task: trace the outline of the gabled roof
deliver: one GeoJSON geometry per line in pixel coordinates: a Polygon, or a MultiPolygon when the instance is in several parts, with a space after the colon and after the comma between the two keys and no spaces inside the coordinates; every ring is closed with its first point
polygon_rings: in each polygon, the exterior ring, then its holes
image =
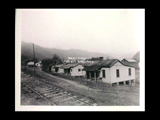
{"type": "Polygon", "coordinates": [[[80,64],[78,63],[74,64],[62,64],[56,65],[53,67],[58,68],[62,68],[67,69],[75,67],[80,64]]]}
{"type": "Polygon", "coordinates": [[[94,61],[94,63],[80,63],[83,67],[87,67],[98,63],[101,61],[94,61]]]}
{"type": "Polygon", "coordinates": [[[127,60],[129,62],[138,62],[134,59],[130,58],[124,58],[123,61],[124,59],[127,60]]]}
{"type": "Polygon", "coordinates": [[[104,60],[100,62],[94,64],[83,69],[83,70],[88,71],[94,71],[98,70],[103,67],[108,67],[109,68],[114,65],[117,61],[120,61],[117,59],[106,59],[108,60],[104,60]]]}
{"type": "Polygon", "coordinates": [[[30,62],[34,62],[34,60],[32,59],[30,59],[26,61],[26,63],[30,62]]]}
{"type": "Polygon", "coordinates": [[[111,68],[115,63],[119,62],[123,65],[125,66],[134,67],[132,66],[126,65],[122,63],[117,59],[106,59],[108,60],[104,60],[100,62],[94,64],[83,69],[83,70],[88,71],[96,71],[102,68],[103,67],[107,68],[111,68]]]}
{"type": "Polygon", "coordinates": [[[54,66],[56,65],[53,63],[49,65],[49,67],[54,66]]]}
{"type": "Polygon", "coordinates": [[[62,68],[67,69],[75,67],[80,64],[77,63],[75,64],[67,64],[62,66],[62,68]]]}
{"type": "Polygon", "coordinates": [[[59,68],[63,66],[65,64],[61,64],[53,66],[59,68]]]}
{"type": "Polygon", "coordinates": [[[127,66],[129,66],[133,67],[137,69],[139,69],[138,63],[139,62],[131,58],[125,58],[120,62],[123,64],[127,66]]]}

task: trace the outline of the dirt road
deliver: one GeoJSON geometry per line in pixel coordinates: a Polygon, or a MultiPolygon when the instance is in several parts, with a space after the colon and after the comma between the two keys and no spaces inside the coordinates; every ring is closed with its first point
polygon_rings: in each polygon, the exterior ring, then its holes
{"type": "Polygon", "coordinates": [[[47,76],[48,76],[61,82],[61,84],[68,84],[72,85],[81,89],[84,89],[89,90],[87,89],[89,88],[84,85],[76,83],[78,82],[71,81],[67,79],[62,78],[51,75],[42,71],[38,70],[39,73],[44,74],[47,76]]]}

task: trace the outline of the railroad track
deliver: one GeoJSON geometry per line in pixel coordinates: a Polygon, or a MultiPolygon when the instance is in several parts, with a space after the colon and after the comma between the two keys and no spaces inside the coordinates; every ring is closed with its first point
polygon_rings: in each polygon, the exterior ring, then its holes
{"type": "MultiPolygon", "coordinates": [[[[33,78],[29,78],[29,79],[21,81],[21,83],[27,87],[32,91],[38,95],[43,98],[51,104],[49,105],[56,106],[96,106],[99,105],[91,100],[91,99],[84,96],[82,96],[74,92],[69,90],[56,85],[54,83],[47,81],[46,81],[42,79],[33,78]]],[[[23,75],[25,75],[24,73],[23,75]]],[[[27,77],[29,77],[28,75],[27,77]]]]}
{"type": "Polygon", "coordinates": [[[52,106],[56,106],[56,104],[55,104],[51,101],[36,91],[29,86],[23,82],[20,83],[25,86],[31,90],[33,92],[39,96],[44,99],[52,106]]]}
{"type": "MultiPolygon", "coordinates": [[[[121,90],[121,92],[117,91],[103,91],[110,94],[115,94],[113,95],[118,94],[120,94],[133,95],[139,96],[139,94],[131,93],[122,92],[121,90]]],[[[57,77],[47,73],[44,74],[45,77],[50,76],[57,78],[57,77]]],[[[41,72],[42,74],[42,71],[38,71],[41,72]]],[[[62,77],[62,79],[63,79],[63,78],[62,77]]],[[[101,90],[100,89],[100,91],[101,91],[101,90]]]]}

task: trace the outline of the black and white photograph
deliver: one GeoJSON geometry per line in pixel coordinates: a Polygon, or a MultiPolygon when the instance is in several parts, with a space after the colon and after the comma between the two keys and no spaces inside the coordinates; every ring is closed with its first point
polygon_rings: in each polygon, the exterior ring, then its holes
{"type": "Polygon", "coordinates": [[[16,9],[15,12],[15,110],[18,111],[144,111],[145,107],[144,90],[145,92],[144,64],[145,22],[145,9],[131,9],[127,8],[117,9],[71,9],[16,9]]]}

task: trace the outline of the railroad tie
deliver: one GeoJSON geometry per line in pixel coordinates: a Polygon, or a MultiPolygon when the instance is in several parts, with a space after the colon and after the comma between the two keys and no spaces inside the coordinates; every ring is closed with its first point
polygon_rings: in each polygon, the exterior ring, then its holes
{"type": "Polygon", "coordinates": [[[66,94],[69,96],[72,94],[70,93],[66,94]]]}
{"type": "Polygon", "coordinates": [[[48,93],[55,92],[55,90],[48,90],[44,91],[39,92],[43,94],[45,93],[48,93]]]}
{"type": "Polygon", "coordinates": [[[84,102],[89,103],[89,100],[85,100],[84,102]]]}
{"type": "Polygon", "coordinates": [[[59,93],[58,91],[52,91],[54,92],[50,92],[42,93],[46,96],[47,95],[55,95],[59,93]]]}
{"type": "Polygon", "coordinates": [[[59,93],[57,94],[51,94],[45,96],[47,97],[55,97],[63,94],[64,93],[59,93]]]}
{"type": "Polygon", "coordinates": [[[74,99],[73,97],[69,97],[64,99],[61,101],[66,101],[74,99]]]}
{"type": "Polygon", "coordinates": [[[73,98],[77,98],[77,96],[73,96],[73,98]]]}
{"type": "Polygon", "coordinates": [[[99,105],[96,103],[91,104],[94,106],[95,106],[99,105]]]}
{"type": "Polygon", "coordinates": [[[53,99],[58,99],[62,97],[66,97],[65,96],[64,94],[60,94],[62,95],[54,96],[53,99]]]}

